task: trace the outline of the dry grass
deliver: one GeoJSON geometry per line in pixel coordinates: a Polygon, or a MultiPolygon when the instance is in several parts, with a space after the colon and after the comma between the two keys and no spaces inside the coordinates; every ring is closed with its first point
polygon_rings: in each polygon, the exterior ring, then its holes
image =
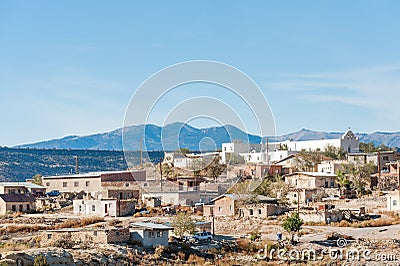
{"type": "Polygon", "coordinates": [[[95,224],[100,222],[104,222],[105,221],[104,218],[100,217],[87,217],[89,218],[85,218],[78,220],[68,220],[54,226],[53,229],[72,228],[77,228],[86,226],[91,224],[95,224]]]}
{"type": "Polygon", "coordinates": [[[207,261],[202,257],[198,256],[194,254],[190,254],[188,259],[187,262],[188,263],[194,264],[197,265],[201,265],[205,263],[207,261]]]}
{"type": "Polygon", "coordinates": [[[100,222],[104,222],[104,218],[98,217],[89,217],[91,218],[86,218],[78,220],[68,220],[53,226],[45,225],[30,224],[20,225],[9,225],[0,229],[0,235],[4,235],[12,233],[31,233],[36,232],[40,230],[49,230],[53,229],[72,228],[83,227],[91,224],[95,224],[100,222]]]}

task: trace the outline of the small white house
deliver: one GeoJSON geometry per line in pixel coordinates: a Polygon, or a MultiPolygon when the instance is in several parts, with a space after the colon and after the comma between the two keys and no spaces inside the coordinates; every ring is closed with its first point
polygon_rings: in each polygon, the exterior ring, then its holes
{"type": "Polygon", "coordinates": [[[88,215],[97,216],[102,216],[100,217],[107,216],[114,217],[125,216],[134,213],[135,209],[135,202],[131,200],[122,200],[111,198],[113,199],[81,199],[73,200],[73,206],[74,214],[88,215]]]}
{"type": "Polygon", "coordinates": [[[400,211],[400,191],[398,190],[394,190],[396,191],[392,191],[387,194],[387,211],[400,211]]]}
{"type": "Polygon", "coordinates": [[[140,241],[144,247],[161,246],[168,246],[169,232],[171,230],[173,230],[173,228],[162,224],[150,223],[141,222],[131,223],[130,234],[132,240],[140,241]]]}

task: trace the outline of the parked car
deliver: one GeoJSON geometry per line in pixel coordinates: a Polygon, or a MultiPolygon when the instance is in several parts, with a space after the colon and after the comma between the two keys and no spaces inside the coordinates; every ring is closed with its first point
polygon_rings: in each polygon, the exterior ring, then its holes
{"type": "Polygon", "coordinates": [[[209,232],[198,232],[200,233],[195,233],[193,236],[193,240],[198,241],[211,241],[213,237],[211,233],[209,232]]]}
{"type": "Polygon", "coordinates": [[[46,193],[47,196],[51,197],[55,197],[60,195],[61,193],[57,190],[53,190],[51,191],[46,193]]]}

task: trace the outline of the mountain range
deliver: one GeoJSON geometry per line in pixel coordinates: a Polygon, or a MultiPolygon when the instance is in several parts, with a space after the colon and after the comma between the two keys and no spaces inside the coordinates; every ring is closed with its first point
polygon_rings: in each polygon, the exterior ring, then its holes
{"type": "MultiPolygon", "coordinates": [[[[221,147],[222,143],[238,140],[245,142],[256,143],[260,143],[263,138],[256,135],[249,134],[236,127],[231,125],[203,128],[196,128],[190,125],[177,122],[162,127],[150,124],[146,125],[138,125],[117,129],[109,132],[83,136],[67,136],[62,138],[28,144],[19,145],[15,148],[60,149],[78,149],[101,150],[123,150],[123,146],[126,150],[139,150],[141,149],[151,151],[167,150],[171,151],[181,147],[196,151],[203,150],[214,150],[221,147]]],[[[270,141],[282,141],[290,139],[297,141],[301,140],[326,139],[330,139],[339,138],[344,132],[333,132],[315,131],[307,129],[302,129],[298,131],[280,136],[268,137],[270,141]]],[[[370,134],[364,133],[356,133],[360,138],[360,142],[371,142],[377,145],[383,144],[390,147],[400,147],[400,132],[386,133],[388,132],[375,132],[370,134]]]]}

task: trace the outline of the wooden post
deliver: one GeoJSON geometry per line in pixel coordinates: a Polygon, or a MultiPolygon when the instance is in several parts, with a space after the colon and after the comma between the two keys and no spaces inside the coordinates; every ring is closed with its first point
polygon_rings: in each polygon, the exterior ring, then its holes
{"type": "Polygon", "coordinates": [[[162,167],[162,159],[160,159],[160,188],[162,192],[163,190],[163,186],[162,181],[163,183],[162,167]]]}

